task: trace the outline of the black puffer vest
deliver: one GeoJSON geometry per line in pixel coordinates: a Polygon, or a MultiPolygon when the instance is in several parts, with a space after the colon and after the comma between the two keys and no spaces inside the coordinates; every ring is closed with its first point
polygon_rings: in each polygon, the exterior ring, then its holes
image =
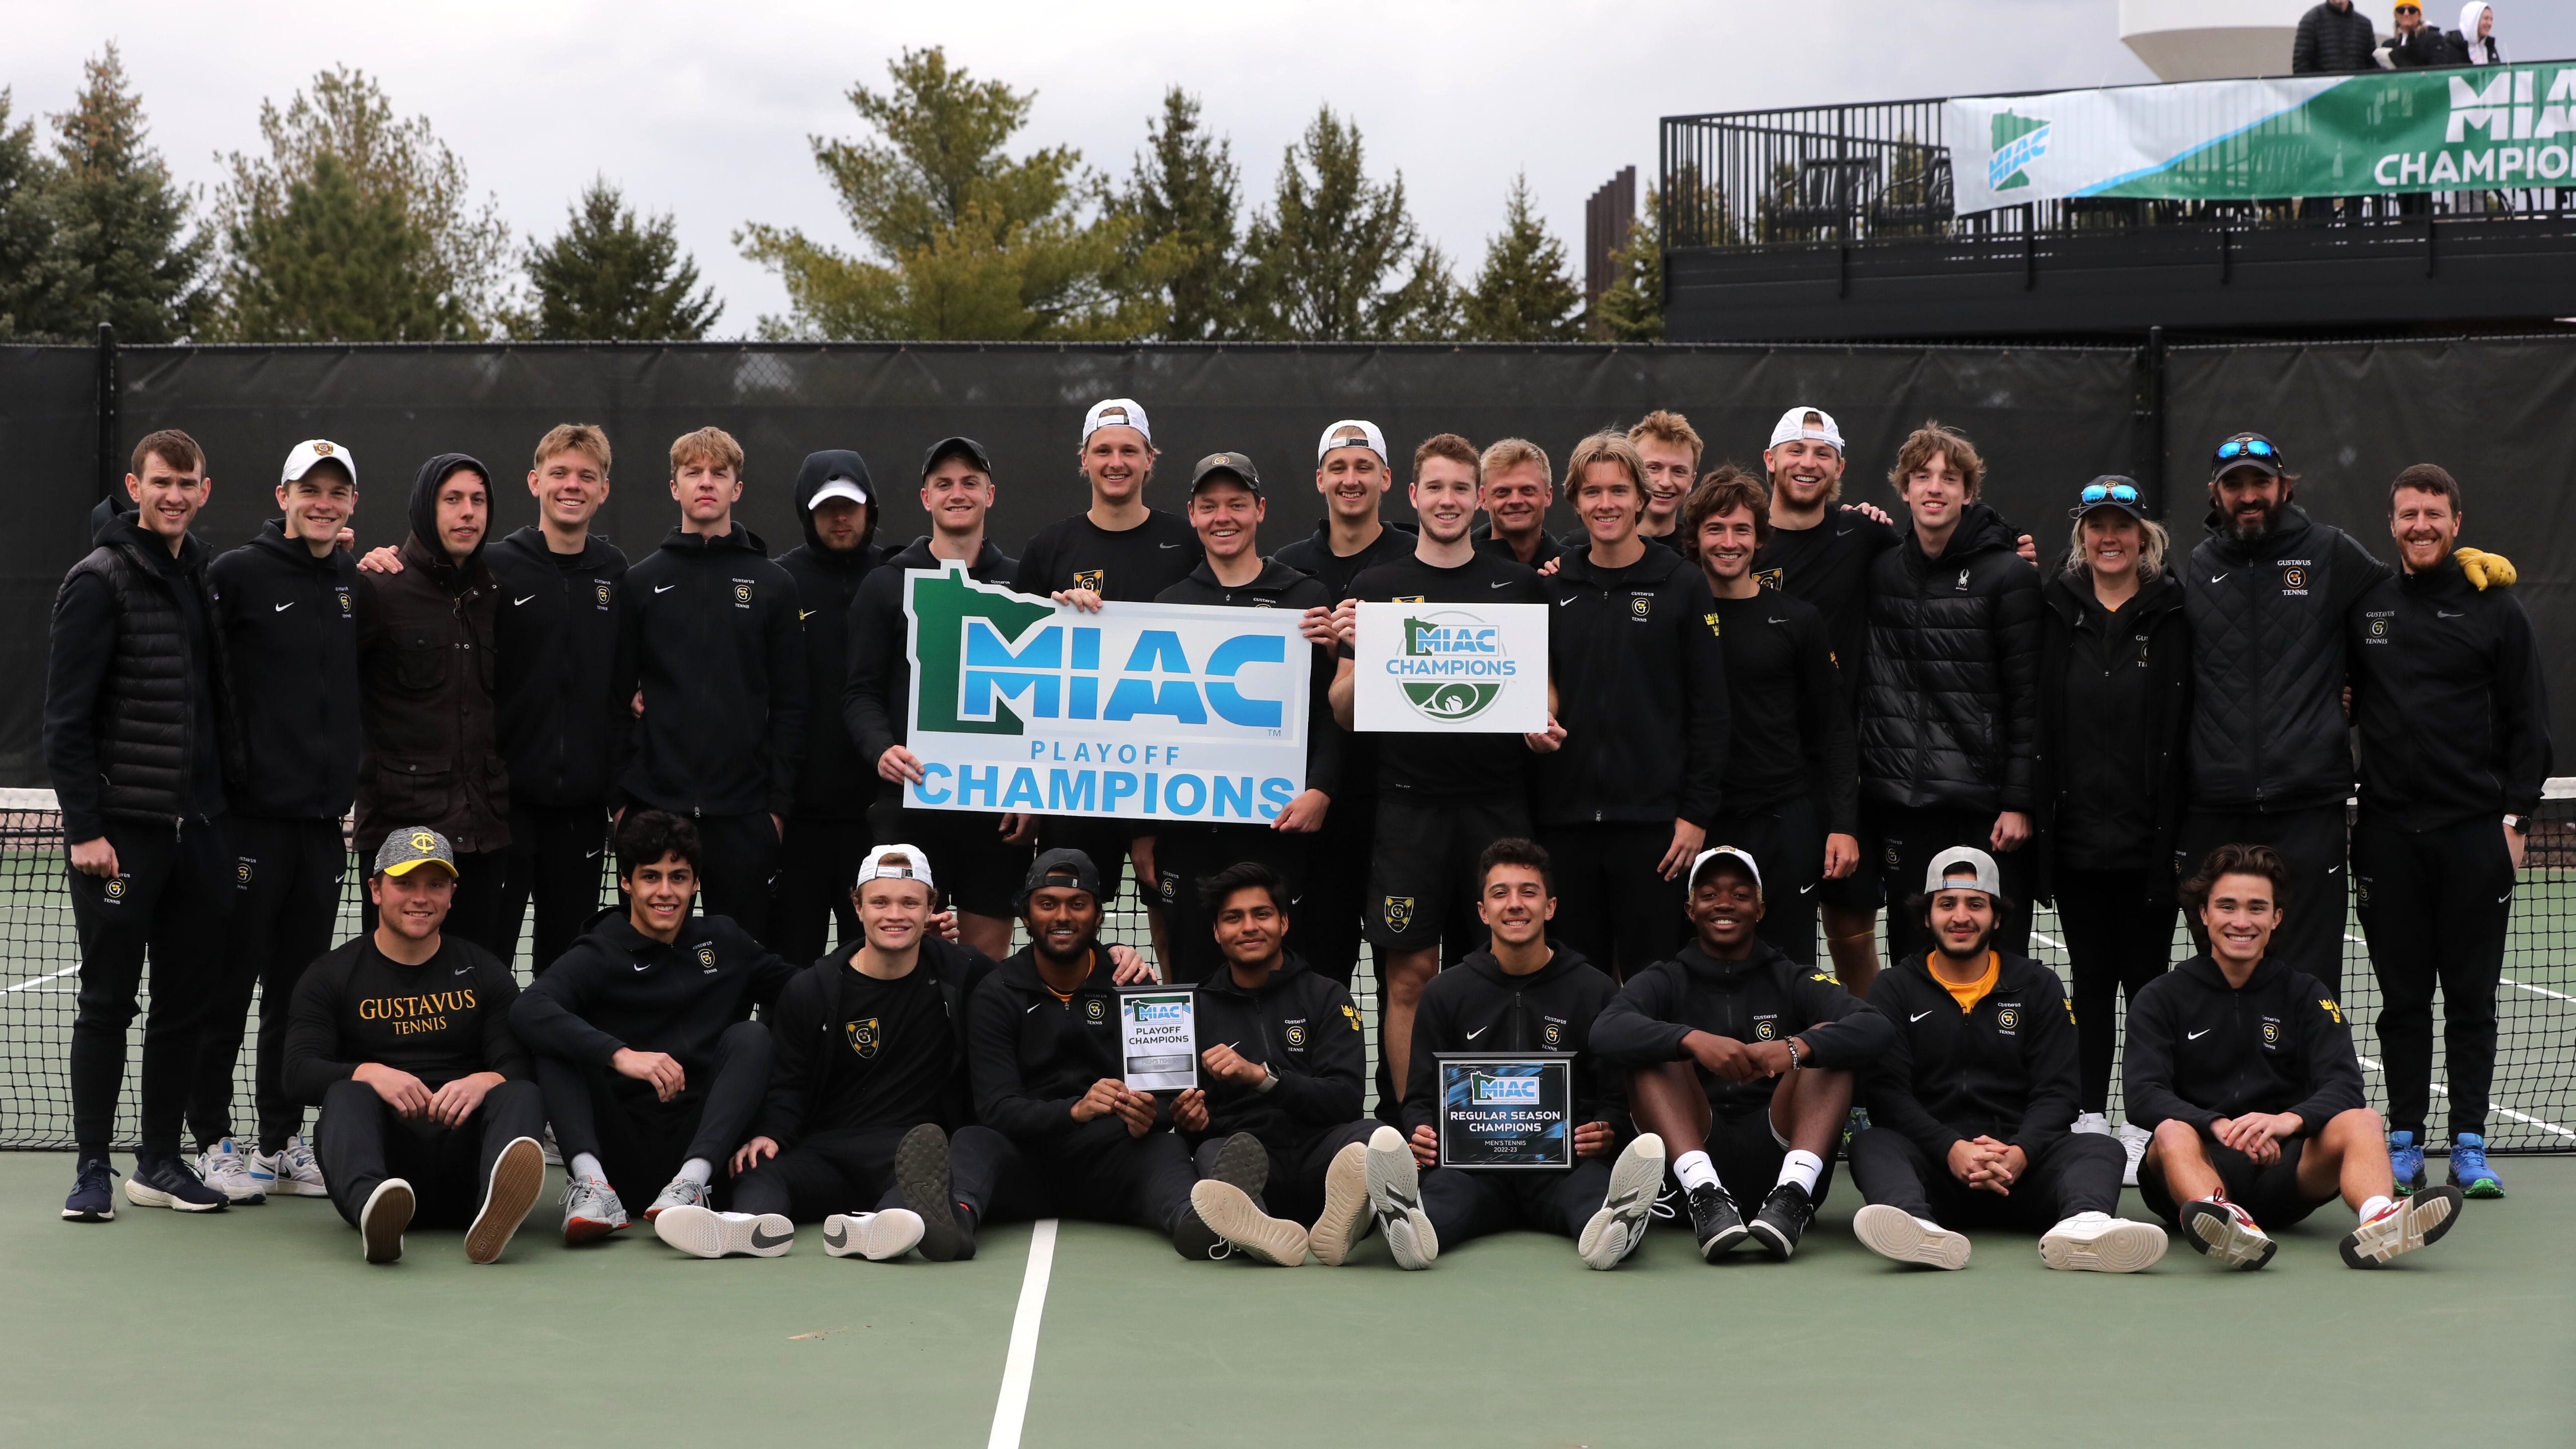
{"type": "Polygon", "coordinates": [[[190,679],[198,668],[220,670],[218,658],[200,659],[191,644],[176,587],[191,588],[213,654],[222,648],[206,592],[205,571],[212,552],[191,533],[176,560],[177,581],[143,553],[140,537],[132,527],[116,527],[70,574],[94,573],[107,581],[117,601],[117,627],[106,683],[99,693],[94,723],[101,777],[101,814],[174,823],[191,813],[193,728],[190,679]]]}

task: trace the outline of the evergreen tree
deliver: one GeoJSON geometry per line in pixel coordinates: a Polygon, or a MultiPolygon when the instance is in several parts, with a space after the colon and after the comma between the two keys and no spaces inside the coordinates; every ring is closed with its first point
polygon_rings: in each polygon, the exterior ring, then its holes
{"type": "Polygon", "coordinates": [[[274,342],[454,340],[472,335],[471,319],[457,296],[420,285],[422,274],[435,269],[430,238],[396,197],[368,190],[338,154],[327,151],[315,156],[309,175],[288,182],[280,205],[249,214],[235,243],[241,253],[259,262],[237,272],[229,302],[233,322],[240,336],[274,342]]]}
{"type": "Polygon", "coordinates": [[[1087,212],[1103,189],[1070,147],[1045,148],[1014,160],[1003,148],[1026,123],[1035,92],[1016,92],[1000,81],[976,81],[936,49],[904,52],[889,68],[894,84],[884,94],[856,84],[847,98],[880,138],[855,143],[812,136],[811,149],[870,255],[853,257],[795,231],[750,223],[734,236],[744,255],[779,272],[791,296],[790,316],[762,319],[763,334],[853,338],[1035,339],[1134,336],[1155,325],[1151,302],[1117,293],[1126,221],[1087,212]]]}
{"type": "Polygon", "coordinates": [[[1648,187],[1643,216],[1631,221],[1626,245],[1612,253],[1615,282],[1593,303],[1590,320],[1595,334],[1615,342],[1653,342],[1664,338],[1659,196],[1653,187],[1648,187]]]}
{"type": "Polygon", "coordinates": [[[32,123],[9,124],[12,94],[0,89],[0,341],[43,341],[41,329],[52,312],[59,281],[52,267],[53,222],[46,201],[52,164],[36,149],[32,123]]]}
{"type": "Polygon", "coordinates": [[[704,337],[722,309],[711,288],[699,289],[700,274],[693,258],[681,254],[670,213],[640,221],[616,188],[600,177],[590,184],[570,211],[567,228],[547,244],[530,248],[523,265],[532,291],[532,310],[509,318],[513,334],[548,340],[696,340],[704,337]]]}
{"type": "Polygon", "coordinates": [[[1129,182],[1112,200],[1113,213],[1132,223],[1124,241],[1125,288],[1151,302],[1157,311],[1153,334],[1169,340],[1223,340],[1238,335],[1239,307],[1237,298],[1239,174],[1227,143],[1204,132],[1199,102],[1175,85],[1167,91],[1160,120],[1149,123],[1147,153],[1138,155],[1129,182]]]}
{"type": "Polygon", "coordinates": [[[1547,231],[1534,211],[1524,175],[1517,176],[1508,194],[1504,230],[1489,241],[1485,260],[1462,303],[1466,336],[1481,340],[1521,342],[1570,341],[1581,337],[1583,292],[1570,275],[1565,247],[1547,231]]]}
{"type": "Polygon", "coordinates": [[[1385,183],[1371,182],[1365,173],[1363,143],[1355,124],[1345,124],[1324,107],[1284,157],[1271,207],[1256,218],[1245,239],[1250,334],[1280,340],[1435,340],[1455,333],[1460,297],[1441,252],[1423,240],[1407,209],[1401,175],[1385,183]]]}
{"type": "Polygon", "coordinates": [[[55,228],[52,250],[61,281],[49,317],[39,328],[65,340],[86,339],[100,322],[113,323],[119,342],[166,343],[192,334],[207,301],[199,280],[206,270],[214,237],[203,231],[185,238],[191,204],[147,138],[140,99],[129,89],[115,45],[85,64],[86,82],[72,109],[50,118],[59,138],[46,198],[55,228]]]}

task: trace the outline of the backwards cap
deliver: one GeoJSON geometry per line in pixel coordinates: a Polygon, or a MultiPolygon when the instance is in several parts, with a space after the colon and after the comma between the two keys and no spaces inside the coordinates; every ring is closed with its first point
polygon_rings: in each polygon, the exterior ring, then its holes
{"type": "Polygon", "coordinates": [[[1375,423],[1361,419],[1344,419],[1333,423],[1322,432],[1318,443],[1317,460],[1319,464],[1325,456],[1338,447],[1364,446],[1378,455],[1382,466],[1389,466],[1383,433],[1375,423]],[[1361,433],[1360,437],[1336,437],[1354,428],[1361,433]]]}
{"type": "Polygon", "coordinates": [[[1826,443],[1841,451],[1845,450],[1844,440],[1832,416],[1819,408],[1796,405],[1783,414],[1772,431],[1765,450],[1789,440],[1801,437],[1826,443]],[[1822,421],[1815,423],[1805,421],[1810,413],[1822,421]]]}
{"type": "Polygon", "coordinates": [[[858,868],[855,880],[858,887],[873,879],[903,879],[916,880],[928,887],[936,888],[926,853],[909,844],[895,843],[876,847],[869,852],[858,868]]]}
{"type": "Polygon", "coordinates": [[[1086,447],[1090,437],[1103,427],[1124,426],[1134,428],[1151,446],[1152,438],[1148,417],[1142,406],[1129,398],[1112,398],[1094,404],[1087,412],[1082,428],[1082,442],[1086,447]]]}

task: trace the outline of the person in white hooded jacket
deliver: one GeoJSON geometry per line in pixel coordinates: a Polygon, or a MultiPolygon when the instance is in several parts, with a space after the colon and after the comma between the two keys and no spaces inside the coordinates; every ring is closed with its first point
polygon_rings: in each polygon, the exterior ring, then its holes
{"type": "Polygon", "coordinates": [[[2468,65],[2502,65],[2510,63],[2510,55],[2502,40],[2494,36],[2495,17],[2493,7],[2482,0],[2471,0],[2461,7],[2459,27],[2447,37],[2456,49],[2464,54],[2468,65]]]}

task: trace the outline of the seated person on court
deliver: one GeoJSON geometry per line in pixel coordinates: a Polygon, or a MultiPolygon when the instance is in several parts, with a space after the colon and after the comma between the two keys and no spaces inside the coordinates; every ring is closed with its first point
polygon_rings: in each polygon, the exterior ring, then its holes
{"type": "Polygon", "coordinates": [[[474,1263],[495,1262],[542,1190],[544,1111],[530,1059],[507,1025],[517,986],[509,967],[474,943],[442,933],[457,884],[451,843],[433,829],[394,829],[379,849],[367,891],[378,916],[374,929],[317,958],[297,982],[284,1039],[283,1083],[291,1099],[322,1108],[315,1146],[334,1205],[361,1234],[365,1261],[382,1264],[399,1260],[407,1226],[466,1226],[466,1255],[474,1263]]]}
{"type": "Polygon", "coordinates": [[[1317,1255],[1336,1265],[1368,1223],[1363,1146],[1380,1124],[1361,1119],[1365,1055],[1360,1014],[1343,985],[1313,973],[1282,945],[1290,926],[1282,878],[1266,864],[1243,861],[1198,881],[1199,920],[1213,920],[1213,944],[1227,968],[1197,983],[1195,1020],[1202,1086],[1179,1093],[1172,1105],[1173,1120],[1193,1144],[1197,1175],[1191,1199],[1212,1255],[1234,1247],[1261,1261],[1292,1267],[1303,1262],[1313,1224],[1317,1255]]]}
{"type": "Polygon", "coordinates": [[[1365,1185],[1372,1213],[1399,1268],[1428,1268],[1443,1247],[1521,1227],[1573,1237],[1581,1260],[1596,1270],[1613,1269],[1642,1242],[1662,1173],[1662,1144],[1650,1134],[1618,1145],[1628,1126],[1621,1092],[1591,1045],[1592,1025],[1615,989],[1606,974],[1544,935],[1556,906],[1547,852],[1531,840],[1509,836],[1486,846],[1479,859],[1477,909],[1490,934],[1489,945],[1433,977],[1419,1000],[1402,1109],[1410,1142],[1388,1127],[1375,1130],[1365,1151],[1365,1185]],[[1571,1052],[1574,1166],[1567,1169],[1478,1169],[1438,1166],[1437,1103],[1441,1089],[1435,1053],[1571,1052]]]}
{"type": "Polygon", "coordinates": [[[2286,912],[2302,906],[2285,898],[2288,867],[2271,847],[2230,843],[2214,848],[2183,888],[2184,906],[2201,918],[2210,947],[2154,981],[2131,1002],[2123,1054],[2123,1085],[2129,1119],[2153,1131],[2137,1179],[2147,1206],[2179,1228],[2194,1248],[2240,1270],[2260,1268],[2278,1248],[2269,1234],[2296,1223],[2339,1195],[2360,1217],[2339,1248],[2347,1266],[2371,1269],[2439,1239],[2455,1223],[2465,1197],[2447,1184],[2397,1198],[2380,1115],[2363,1105],[2362,1079],[2349,1025],[2332,995],[2316,979],[2267,954],[2286,912]]]}
{"type": "Polygon", "coordinates": [[[1627,1069],[1630,1100],[1639,1125],[1674,1152],[1672,1168],[1686,1198],[1700,1254],[1709,1262],[1752,1236],[1774,1260],[1787,1260],[1831,1185],[1832,1160],[1854,1096],[1854,1072],[1873,1062],[1894,1040],[1894,1030],[1876,1011],[1848,994],[1830,970],[1798,964],[1756,935],[1764,910],[1760,870],[1748,851],[1723,845],[1700,853],[1692,865],[1687,911],[1697,937],[1678,953],[1631,978],[1593,1027],[1593,1041],[1606,1066],[1627,1069]]]}
{"type": "Polygon", "coordinates": [[[649,1221],[672,1207],[711,1205],[716,1168],[742,1143],[769,1085],[772,1054],[769,1030],[748,1019],[754,1006],[772,1003],[796,968],[763,948],[728,917],[690,915],[700,883],[701,840],[690,820],[665,812],[632,808],[618,825],[613,837],[625,912],[607,913],[521,995],[511,1014],[512,1029],[537,1057],[537,1074],[569,1178],[563,1233],[567,1246],[589,1241],[629,1225],[621,1194],[660,1188],[644,1215],[649,1221]]]}
{"type": "Polygon", "coordinates": [[[2070,1133],[2079,1104],[2075,1025],[2063,985],[2049,967],[1992,948],[1996,922],[2009,905],[2001,898],[1999,868],[1986,852],[1965,846],[1943,851],[1929,863],[1923,893],[1907,903],[1934,944],[1923,956],[1905,958],[1877,978],[1868,1000],[1896,1030],[1896,1041],[1862,1077],[1872,1124],[1849,1143],[1850,1173],[1866,1200],[1852,1224],[1861,1242],[1888,1259],[1949,1269],[1966,1267],[1971,1253],[1966,1226],[2005,1226],[2041,1232],[2040,1256],[2049,1268],[2131,1273],[2154,1265],[2167,1249],[2166,1233],[2156,1225],[2117,1217],[2126,1155],[2113,1137],[2070,1133]]]}
{"type": "Polygon", "coordinates": [[[791,978],[765,1013],[775,1060],[764,1106],[749,1140],[732,1155],[732,1211],[674,1206],[654,1220],[662,1240],[699,1256],[777,1256],[789,1250],[796,1222],[823,1222],[826,1253],[883,1261],[918,1247],[924,1259],[941,1262],[972,1257],[975,1244],[958,1227],[951,1174],[987,1183],[996,1139],[988,1130],[965,1126],[969,1096],[962,1035],[964,1003],[994,964],[982,952],[941,938],[932,865],[916,846],[878,846],[860,863],[851,895],[862,934],[791,978]]]}
{"type": "Polygon", "coordinates": [[[961,1176],[955,1185],[962,1232],[970,1237],[982,1222],[1067,1217],[1143,1226],[1182,1242],[1205,1239],[1189,1200],[1195,1177],[1188,1148],[1172,1127],[1161,1099],[1125,1086],[1116,986],[1151,977],[1133,955],[1106,948],[1097,939],[1103,916],[1100,876],[1088,854],[1061,847],[1041,852],[1031,864],[1017,903],[1031,944],[1002,961],[977,987],[966,1008],[968,1058],[978,1122],[1000,1136],[988,1189],[961,1176]]]}

